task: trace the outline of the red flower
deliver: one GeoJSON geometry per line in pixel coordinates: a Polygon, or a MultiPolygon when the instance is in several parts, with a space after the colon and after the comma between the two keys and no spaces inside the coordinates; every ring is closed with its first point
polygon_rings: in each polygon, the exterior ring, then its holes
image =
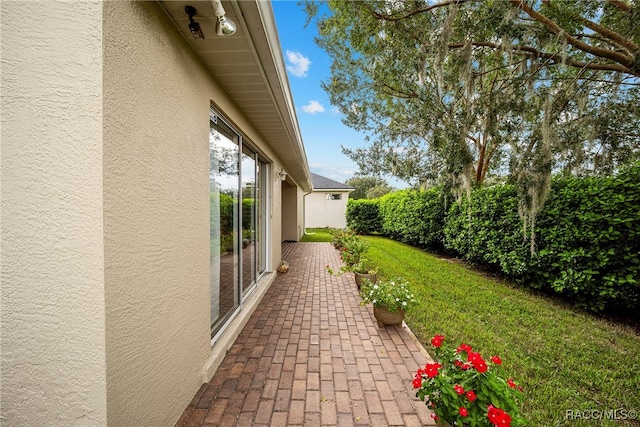
{"type": "Polygon", "coordinates": [[[523,387],[519,385],[516,384],[513,380],[513,378],[509,378],[507,381],[507,383],[509,386],[509,387],[520,390],[521,392],[523,389],[523,387]]]}
{"type": "Polygon", "coordinates": [[[472,351],[468,352],[468,361],[481,373],[486,371],[487,367],[486,363],[479,353],[471,352],[472,351]]]}
{"type": "Polygon", "coordinates": [[[432,419],[437,420],[438,420],[439,416],[438,418],[438,415],[432,413],[431,416],[432,419]]]}
{"type": "Polygon", "coordinates": [[[484,360],[481,359],[473,363],[473,365],[476,369],[478,372],[483,373],[487,371],[488,367],[484,360]]]}
{"type": "Polygon", "coordinates": [[[431,342],[434,347],[441,347],[444,340],[445,339],[443,335],[436,335],[432,338],[431,342]]]}
{"type": "Polygon", "coordinates": [[[493,405],[488,405],[488,412],[487,416],[489,420],[494,426],[501,427],[510,427],[511,423],[511,418],[506,412],[501,409],[493,407],[493,405]]]}
{"type": "Polygon", "coordinates": [[[422,384],[422,375],[424,371],[422,369],[418,369],[416,374],[415,375],[412,383],[414,388],[420,388],[422,384]]]}
{"type": "Polygon", "coordinates": [[[469,351],[468,354],[468,361],[471,362],[472,362],[477,359],[482,357],[481,356],[480,353],[474,352],[469,351]]]}
{"type": "Polygon", "coordinates": [[[502,363],[502,361],[500,357],[498,356],[492,356],[491,359],[492,362],[497,365],[501,365],[502,363]]]}
{"type": "Polygon", "coordinates": [[[466,392],[465,395],[469,401],[470,402],[471,402],[475,401],[477,397],[476,396],[475,392],[472,390],[470,390],[466,392]]]}
{"type": "Polygon", "coordinates": [[[454,390],[458,395],[462,395],[465,392],[463,387],[457,384],[455,384],[453,388],[454,388],[454,390]]]}
{"type": "Polygon", "coordinates": [[[455,366],[463,370],[466,370],[470,368],[470,365],[467,363],[463,363],[463,362],[459,360],[456,360],[453,362],[455,366]]]}
{"type": "Polygon", "coordinates": [[[460,407],[459,410],[459,414],[463,417],[469,416],[468,415],[468,410],[464,407],[460,407]]]}
{"type": "Polygon", "coordinates": [[[475,353],[470,351],[468,353],[468,361],[475,367],[477,371],[481,373],[486,372],[488,368],[485,361],[484,360],[479,353],[475,353]]]}
{"type": "Polygon", "coordinates": [[[425,367],[424,372],[429,378],[433,378],[437,376],[438,374],[438,369],[442,366],[438,363],[433,363],[431,364],[426,364],[425,367]]]}
{"type": "Polygon", "coordinates": [[[472,348],[470,345],[462,343],[457,349],[456,351],[459,353],[463,352],[464,351],[468,353],[469,352],[473,349],[472,348]]]}

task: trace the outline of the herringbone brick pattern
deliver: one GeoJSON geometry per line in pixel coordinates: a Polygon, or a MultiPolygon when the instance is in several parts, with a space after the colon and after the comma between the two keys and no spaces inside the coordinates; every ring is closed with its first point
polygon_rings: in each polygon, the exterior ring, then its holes
{"type": "Polygon", "coordinates": [[[328,276],[324,265],[340,266],[338,252],[328,243],[285,243],[282,257],[290,263],[290,271],[277,277],[210,382],[203,385],[179,421],[178,426],[407,426],[434,425],[426,406],[416,397],[411,385],[413,373],[428,360],[404,326],[378,328],[371,307],[359,306],[360,301],[352,274],[328,276]]]}

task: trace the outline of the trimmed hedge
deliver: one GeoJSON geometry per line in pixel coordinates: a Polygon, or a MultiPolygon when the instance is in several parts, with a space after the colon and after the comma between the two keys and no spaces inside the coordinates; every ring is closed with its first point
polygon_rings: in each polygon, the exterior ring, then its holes
{"type": "Polygon", "coordinates": [[[426,191],[408,190],[397,191],[383,196],[380,200],[380,214],[382,218],[382,233],[396,240],[419,247],[437,250],[442,248],[446,203],[439,188],[434,188],[426,191]]]}
{"type": "Polygon", "coordinates": [[[538,250],[530,263],[531,279],[537,282],[543,282],[555,292],[565,295],[578,304],[596,311],[611,307],[620,307],[630,309],[638,308],[640,292],[640,202],[640,164],[616,176],[611,177],[559,180],[554,182],[551,195],[538,221],[538,250]]]}
{"type": "Polygon", "coordinates": [[[640,290],[640,162],[611,177],[553,179],[551,192],[543,210],[537,217],[535,229],[535,253],[531,253],[529,232],[524,232],[523,223],[518,214],[518,199],[515,186],[505,185],[478,188],[473,191],[470,200],[464,198],[446,209],[446,195],[438,188],[425,191],[407,190],[396,191],[378,199],[379,219],[373,221],[373,201],[367,201],[368,205],[352,204],[350,214],[356,224],[364,223],[363,217],[368,218],[366,233],[378,231],[389,237],[418,247],[435,250],[445,249],[473,264],[489,266],[518,283],[557,294],[581,307],[596,311],[622,308],[631,312],[639,308],[640,290]],[[377,230],[371,228],[375,221],[381,221],[377,230]],[[360,209],[372,209],[367,214],[359,213],[360,209]]]}
{"type": "Polygon", "coordinates": [[[503,185],[504,186],[482,187],[471,192],[471,200],[464,197],[452,206],[448,213],[444,229],[444,237],[443,244],[446,249],[456,254],[471,264],[480,265],[487,265],[518,281],[525,276],[528,268],[528,260],[530,253],[530,243],[523,229],[523,223],[518,214],[518,200],[515,186],[503,185]]]}
{"type": "Polygon", "coordinates": [[[346,216],[347,226],[352,230],[360,234],[372,234],[381,230],[381,219],[379,211],[379,203],[377,199],[356,199],[358,200],[349,199],[347,205],[346,216]]]}
{"type": "Polygon", "coordinates": [[[464,200],[452,207],[447,219],[444,245],[471,263],[490,265],[517,282],[556,293],[579,306],[594,311],[617,308],[632,310],[638,307],[640,286],[640,167],[636,166],[614,177],[555,179],[548,199],[536,222],[535,233],[536,252],[531,253],[529,236],[523,233],[523,225],[517,214],[517,195],[513,185],[478,189],[472,193],[470,210],[468,201],[464,200]]]}

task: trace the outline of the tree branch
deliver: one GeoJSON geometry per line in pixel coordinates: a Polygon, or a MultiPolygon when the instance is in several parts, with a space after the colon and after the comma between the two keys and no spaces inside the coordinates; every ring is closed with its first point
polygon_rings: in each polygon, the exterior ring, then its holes
{"type": "Polygon", "coordinates": [[[469,2],[481,2],[485,0],[450,0],[446,1],[421,8],[415,9],[402,15],[397,15],[395,16],[387,14],[380,13],[372,9],[371,10],[372,15],[377,19],[381,20],[390,21],[399,21],[410,17],[414,15],[430,11],[431,10],[452,5],[453,4],[461,4],[469,2]]]}
{"type": "Polygon", "coordinates": [[[634,64],[633,58],[623,54],[606,49],[595,47],[581,41],[566,32],[556,23],[544,15],[540,14],[522,0],[509,0],[513,6],[523,11],[531,17],[547,27],[550,31],[559,36],[564,38],[570,45],[584,52],[589,53],[597,57],[609,59],[623,66],[628,72],[636,75],[640,75],[640,70],[636,70],[636,64],[634,64]]]}
{"type": "Polygon", "coordinates": [[[619,9],[625,12],[630,12],[631,8],[625,1],[621,0],[608,0],[609,4],[610,3],[619,9]]]}
{"type": "Polygon", "coordinates": [[[577,18],[586,25],[585,26],[599,34],[603,36],[608,40],[614,45],[622,46],[630,51],[631,54],[637,55],[640,50],[640,47],[636,44],[630,39],[596,23],[589,20],[581,16],[577,18]]]}
{"type": "MultiPolygon", "coordinates": [[[[513,50],[521,54],[531,58],[539,58],[548,59],[554,61],[553,63],[563,63],[572,67],[579,68],[584,68],[594,70],[612,71],[635,75],[640,77],[640,71],[620,64],[605,63],[599,62],[586,62],[564,57],[557,53],[544,52],[532,47],[524,46],[513,46],[513,50]]],[[[500,49],[501,45],[491,42],[474,41],[470,43],[474,46],[483,47],[488,47],[494,49],[500,49]]],[[[464,47],[464,43],[454,43],[448,45],[449,49],[464,47]]]]}
{"type": "Polygon", "coordinates": [[[409,99],[415,99],[419,97],[415,92],[411,91],[406,91],[395,88],[383,81],[379,82],[382,87],[382,91],[388,95],[400,98],[409,99]],[[388,91],[384,89],[388,89],[388,91]]]}

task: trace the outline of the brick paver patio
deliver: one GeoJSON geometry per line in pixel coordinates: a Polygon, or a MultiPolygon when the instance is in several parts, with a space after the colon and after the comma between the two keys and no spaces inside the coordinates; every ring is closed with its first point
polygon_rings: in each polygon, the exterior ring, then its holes
{"type": "Polygon", "coordinates": [[[404,426],[435,425],[425,404],[415,397],[411,384],[414,372],[428,360],[405,326],[378,328],[370,305],[362,308],[352,274],[328,276],[324,265],[340,266],[338,252],[328,243],[286,243],[283,247],[283,258],[291,264],[287,274],[279,274],[210,382],[203,385],[181,417],[178,426],[404,426]]]}

